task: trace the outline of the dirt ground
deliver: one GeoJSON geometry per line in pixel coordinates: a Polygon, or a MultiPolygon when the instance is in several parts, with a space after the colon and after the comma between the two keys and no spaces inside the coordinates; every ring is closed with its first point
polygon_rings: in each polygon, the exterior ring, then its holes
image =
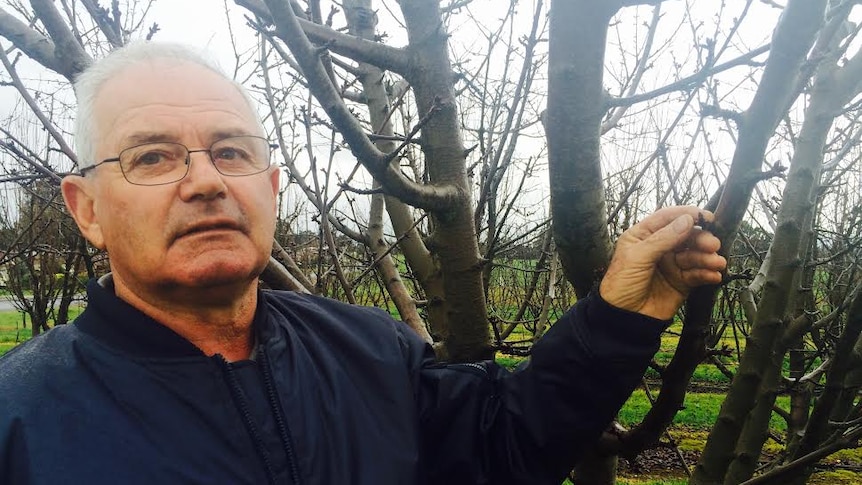
{"type": "MultiPolygon", "coordinates": [[[[622,478],[657,481],[674,479],[679,480],[685,480],[687,476],[685,469],[680,458],[672,448],[656,448],[645,451],[634,461],[620,459],[619,476],[622,478]]],[[[862,463],[836,459],[827,459],[817,467],[816,471],[808,483],[812,485],[862,485],[862,463]]],[[[682,456],[689,468],[693,467],[699,457],[699,453],[683,451],[682,456]]]]}

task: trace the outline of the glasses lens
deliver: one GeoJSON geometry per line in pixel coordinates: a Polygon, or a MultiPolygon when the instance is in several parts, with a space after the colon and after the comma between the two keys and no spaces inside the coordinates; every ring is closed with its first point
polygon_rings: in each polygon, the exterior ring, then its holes
{"type": "Polygon", "coordinates": [[[187,148],[180,144],[164,142],[165,143],[148,143],[123,150],[120,154],[120,165],[124,175],[130,183],[144,185],[155,185],[169,183],[182,179],[187,171],[188,167],[186,163],[188,152],[187,148]]]}
{"type": "Polygon", "coordinates": [[[271,148],[267,140],[263,138],[252,136],[238,136],[220,140],[213,144],[210,149],[212,160],[216,167],[222,174],[232,176],[252,175],[266,170],[270,165],[271,148]]]}

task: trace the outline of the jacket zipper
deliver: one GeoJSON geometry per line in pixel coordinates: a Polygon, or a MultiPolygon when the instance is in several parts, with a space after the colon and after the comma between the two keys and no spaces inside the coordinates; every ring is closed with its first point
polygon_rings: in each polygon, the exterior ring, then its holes
{"type": "Polygon", "coordinates": [[[477,363],[471,362],[466,363],[456,364],[462,366],[471,368],[480,371],[482,375],[487,376],[488,374],[487,368],[483,365],[477,363]]]}
{"type": "Polygon", "coordinates": [[[233,367],[220,353],[217,358],[223,369],[228,382],[228,386],[235,404],[239,409],[247,430],[251,436],[255,448],[263,464],[269,485],[276,485],[276,480],[269,454],[266,449],[263,439],[254,423],[250,412],[248,403],[243,396],[242,391],[233,367]]]}
{"type": "Polygon", "coordinates": [[[263,378],[268,397],[271,410],[275,418],[279,431],[281,440],[285,451],[293,483],[297,485],[301,484],[299,472],[292,445],[292,441],[285,417],[283,413],[273,381],[269,360],[264,345],[259,345],[257,354],[263,374],[263,378]]]}

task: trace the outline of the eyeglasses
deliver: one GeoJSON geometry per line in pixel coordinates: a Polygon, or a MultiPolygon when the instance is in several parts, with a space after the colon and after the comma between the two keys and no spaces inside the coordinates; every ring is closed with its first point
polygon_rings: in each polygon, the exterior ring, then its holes
{"type": "Polygon", "coordinates": [[[118,162],[125,179],[131,184],[149,186],[169,184],[182,180],[188,173],[191,161],[190,153],[206,152],[216,169],[222,175],[235,177],[253,175],[263,172],[270,167],[272,150],[279,145],[270,144],[265,138],[254,136],[234,136],[215,141],[208,149],[191,150],[183,144],[168,142],[157,142],[147,143],[127,148],[121,151],[118,157],[110,158],[80,170],[81,176],[105,163],[118,162]]]}

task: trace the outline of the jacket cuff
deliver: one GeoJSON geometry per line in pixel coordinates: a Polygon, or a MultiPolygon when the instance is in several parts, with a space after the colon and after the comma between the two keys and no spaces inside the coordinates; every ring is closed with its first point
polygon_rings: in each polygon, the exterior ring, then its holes
{"type": "Polygon", "coordinates": [[[605,301],[597,291],[593,291],[586,298],[586,307],[587,321],[593,324],[600,324],[602,331],[614,335],[615,340],[634,344],[641,342],[650,342],[658,340],[663,332],[674,320],[661,320],[638,313],[616,307],[605,301]]]}

